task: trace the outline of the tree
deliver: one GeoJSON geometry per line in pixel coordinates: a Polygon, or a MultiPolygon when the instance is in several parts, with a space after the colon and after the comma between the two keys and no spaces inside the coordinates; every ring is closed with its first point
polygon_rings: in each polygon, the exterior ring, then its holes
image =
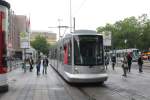
{"type": "Polygon", "coordinates": [[[97,30],[99,32],[106,31],[110,31],[112,34],[112,47],[118,49],[127,47],[125,48],[132,48],[137,46],[140,40],[138,42],[137,40],[139,36],[140,32],[141,34],[140,29],[141,31],[140,26],[138,19],[133,16],[131,17],[129,17],[119,21],[117,21],[113,24],[107,24],[103,27],[98,27],[97,30]],[[125,45],[124,41],[127,40],[127,41],[125,45]]]}
{"type": "Polygon", "coordinates": [[[140,33],[139,31],[140,35],[142,32],[142,34],[139,39],[141,41],[138,41],[138,45],[140,49],[144,50],[148,50],[150,47],[150,18],[149,20],[147,14],[142,14],[142,15],[138,17],[139,22],[140,26],[140,33]]]}
{"type": "Polygon", "coordinates": [[[34,39],[36,40],[32,41],[31,40],[31,45],[34,49],[38,51],[38,54],[41,52],[46,55],[48,55],[49,50],[50,46],[51,45],[47,42],[46,38],[39,35],[34,39]]]}

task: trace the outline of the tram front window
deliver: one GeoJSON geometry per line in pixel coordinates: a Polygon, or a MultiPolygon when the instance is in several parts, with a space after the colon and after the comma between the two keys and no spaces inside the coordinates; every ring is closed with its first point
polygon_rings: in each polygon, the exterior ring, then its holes
{"type": "Polygon", "coordinates": [[[82,35],[78,36],[75,36],[74,39],[74,61],[75,65],[91,66],[96,65],[102,65],[103,63],[103,41],[102,36],[96,35],[82,35]]]}

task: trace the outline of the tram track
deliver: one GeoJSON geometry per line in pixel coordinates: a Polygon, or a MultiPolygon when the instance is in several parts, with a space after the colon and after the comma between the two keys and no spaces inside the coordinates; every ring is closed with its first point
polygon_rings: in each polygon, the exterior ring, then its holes
{"type": "MultiPolygon", "coordinates": [[[[62,78],[59,74],[59,76],[57,75],[57,78],[61,83],[64,88],[68,94],[70,96],[71,100],[101,100],[98,98],[96,98],[94,94],[90,93],[89,92],[89,91],[84,88],[89,88],[93,90],[92,91],[95,93],[96,93],[97,96],[98,92],[94,92],[96,91],[94,90],[93,89],[96,89],[97,91],[97,89],[99,85],[100,84],[96,84],[97,86],[96,87],[94,86],[95,84],[90,83],[92,84],[84,84],[84,87],[82,83],[81,85],[79,84],[70,84],[68,83],[63,79],[62,78]],[[76,95],[74,94],[77,93],[76,95]]],[[[111,92],[114,90],[110,90],[111,92]]],[[[56,73],[57,74],[57,70],[56,73]]]]}
{"type": "MultiPolygon", "coordinates": [[[[68,83],[56,70],[52,67],[51,67],[55,72],[57,78],[60,82],[68,94],[70,96],[71,100],[98,100],[93,96],[95,95],[89,95],[91,94],[87,92],[84,88],[85,87],[89,87],[93,86],[93,83],[89,84],[90,83],[84,83],[86,84],[82,83],[83,84],[75,83],[68,83]]],[[[101,84],[94,83],[94,85],[98,85],[98,86],[101,84]]]]}
{"type": "MultiPolygon", "coordinates": [[[[138,72],[139,68],[138,70],[138,65],[134,64],[131,66],[131,71],[130,73],[127,73],[127,75],[133,72],[132,71],[132,70],[136,69],[138,73],[135,73],[135,70],[134,73],[136,75],[140,77],[137,78],[141,77],[146,79],[150,79],[150,76],[145,75],[144,73],[149,74],[150,74],[150,67],[146,66],[143,66],[143,73],[140,73],[138,72]],[[141,75],[139,75],[139,74],[140,74],[141,75]]],[[[121,64],[119,65],[115,66],[119,68],[119,66],[121,66],[121,64]]],[[[123,71],[122,72],[123,74],[123,71]]],[[[120,74],[121,74],[121,73],[120,72],[120,74]]]]}
{"type": "MultiPolygon", "coordinates": [[[[87,90],[86,91],[86,87],[85,89],[79,88],[80,90],[81,91],[87,95],[88,96],[93,98],[95,98],[91,100],[102,100],[96,97],[98,96],[95,96],[96,93],[96,95],[100,93],[98,91],[102,89],[100,88],[106,88],[104,89],[110,91],[110,93],[115,94],[121,95],[119,96],[123,98],[126,100],[149,100],[150,97],[146,95],[142,92],[140,92],[137,88],[128,88],[122,87],[118,85],[115,85],[115,83],[113,84],[112,82],[111,86],[109,82],[109,84],[105,84],[103,87],[99,87],[89,88],[91,92],[92,91],[93,94],[89,94],[91,93],[87,90]],[[127,96],[125,95],[123,94],[127,94],[127,96]]],[[[145,81],[145,79],[148,81],[149,81],[147,76],[147,78],[144,78],[146,76],[140,76],[142,79],[143,77],[145,81]]],[[[138,79],[137,77],[133,79],[131,80],[133,81],[138,79]]],[[[106,100],[108,99],[103,99],[106,100]]],[[[132,87],[132,85],[130,86],[132,87]]],[[[87,88],[88,90],[88,87],[87,88]]]]}
{"type": "MultiPolygon", "coordinates": [[[[113,95],[115,95],[115,97],[114,98],[120,98],[120,99],[121,100],[149,100],[147,96],[137,90],[138,89],[132,88],[131,89],[129,88],[122,87],[119,85],[115,85],[115,83],[110,83],[112,82],[107,83],[106,81],[106,84],[101,86],[100,85],[96,86],[92,85],[90,86],[85,84],[84,86],[78,86],[77,84],[77,86],[73,84],[73,85],[68,84],[67,82],[58,75],[58,73],[55,73],[57,77],[57,78],[61,83],[63,87],[71,99],[72,100],[107,100],[109,99],[106,99],[108,95],[108,98],[112,96],[113,95]],[[141,99],[136,99],[138,98],[143,98],[141,99]],[[105,96],[101,95],[104,94],[105,94],[105,96]],[[100,97],[102,96],[103,98],[100,97]]],[[[138,76],[147,80],[150,77],[143,78],[146,76],[138,76]]],[[[132,81],[137,80],[135,79],[139,79],[135,77],[132,81]]],[[[113,96],[112,99],[109,100],[113,100],[120,100],[119,99],[114,99],[113,99],[113,96]]],[[[121,72],[118,73],[121,75],[121,72]]],[[[136,75],[137,74],[133,75],[136,76],[136,75]]]]}
{"type": "Polygon", "coordinates": [[[123,88],[116,85],[117,86],[112,85],[114,86],[107,86],[107,84],[103,86],[92,87],[92,88],[87,87],[83,89],[80,90],[84,92],[87,91],[86,94],[90,95],[88,94],[91,94],[91,96],[88,96],[92,98],[88,100],[149,100],[149,97],[144,96],[142,93],[138,93],[136,90],[128,89],[123,88]],[[106,93],[108,94],[105,94],[106,93]],[[104,94],[106,95],[103,95],[104,94]],[[109,99],[110,98],[112,99],[109,99]]]}
{"type": "Polygon", "coordinates": [[[77,87],[81,93],[82,93],[89,98],[87,99],[90,100],[97,100],[94,96],[93,94],[92,96],[87,93],[86,91],[81,88],[77,87]]]}

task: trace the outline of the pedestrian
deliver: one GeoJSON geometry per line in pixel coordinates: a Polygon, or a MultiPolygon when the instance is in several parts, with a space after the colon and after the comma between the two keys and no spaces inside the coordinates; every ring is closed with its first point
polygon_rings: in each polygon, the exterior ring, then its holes
{"type": "Polygon", "coordinates": [[[124,55],[122,62],[123,74],[122,76],[128,77],[127,76],[128,63],[127,57],[124,55]]]}
{"type": "Polygon", "coordinates": [[[105,63],[106,69],[107,71],[107,67],[109,64],[109,59],[108,55],[105,55],[105,63]]]}
{"type": "Polygon", "coordinates": [[[9,61],[10,71],[12,71],[12,67],[13,63],[12,65],[13,59],[11,55],[8,59],[9,61]]]}
{"type": "Polygon", "coordinates": [[[128,65],[128,71],[130,72],[131,71],[132,59],[131,53],[128,53],[127,57],[128,65]]]}
{"type": "Polygon", "coordinates": [[[116,57],[114,53],[111,58],[112,64],[112,68],[114,71],[114,69],[116,62],[116,57]]]}
{"type": "Polygon", "coordinates": [[[30,72],[32,72],[33,68],[34,61],[33,60],[31,56],[29,60],[30,68],[30,72]]]}
{"type": "Polygon", "coordinates": [[[26,60],[23,60],[22,64],[22,68],[25,74],[26,72],[26,60]]]}
{"type": "Polygon", "coordinates": [[[37,74],[37,76],[40,75],[40,71],[41,61],[41,57],[39,56],[36,62],[37,74]]]}
{"type": "Polygon", "coordinates": [[[139,56],[138,60],[139,70],[140,73],[144,71],[142,69],[143,65],[142,67],[143,63],[142,56],[143,55],[139,56]]]}
{"type": "Polygon", "coordinates": [[[43,74],[47,74],[48,61],[47,57],[46,56],[43,60],[43,74]]]}

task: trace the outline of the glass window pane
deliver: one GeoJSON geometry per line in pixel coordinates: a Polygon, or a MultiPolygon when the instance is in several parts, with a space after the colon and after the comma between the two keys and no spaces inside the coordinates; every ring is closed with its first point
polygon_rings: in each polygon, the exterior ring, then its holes
{"type": "Polygon", "coordinates": [[[75,58],[74,59],[75,65],[92,65],[90,66],[95,65],[99,65],[103,64],[103,41],[102,36],[96,35],[81,35],[79,36],[75,36],[74,39],[74,53],[75,57],[74,55],[75,58]]]}

